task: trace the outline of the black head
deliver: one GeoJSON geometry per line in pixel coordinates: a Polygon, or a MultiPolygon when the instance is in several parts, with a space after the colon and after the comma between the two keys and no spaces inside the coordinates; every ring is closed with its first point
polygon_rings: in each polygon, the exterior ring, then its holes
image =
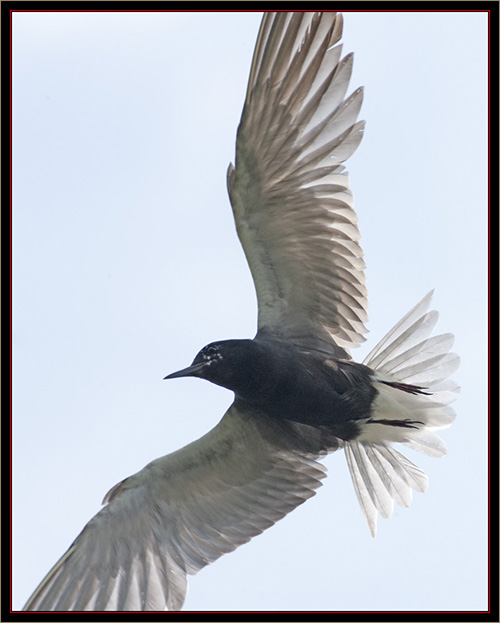
{"type": "Polygon", "coordinates": [[[168,375],[164,379],[192,376],[205,379],[213,383],[227,388],[236,392],[245,390],[254,377],[255,370],[259,368],[259,349],[253,340],[225,340],[227,341],[214,342],[206,346],[198,353],[190,366],[186,368],[168,375]]]}

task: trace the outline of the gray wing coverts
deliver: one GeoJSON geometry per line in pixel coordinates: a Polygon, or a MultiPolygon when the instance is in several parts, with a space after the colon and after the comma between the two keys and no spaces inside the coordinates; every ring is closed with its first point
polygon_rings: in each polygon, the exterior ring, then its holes
{"type": "Polygon", "coordinates": [[[348,357],[346,350],[364,341],[367,301],[362,253],[359,243],[359,232],[347,175],[342,164],[355,150],[361,140],[364,122],[356,122],[362,100],[362,88],[345,99],[352,68],[352,54],[340,60],[341,46],[332,47],[341,38],[342,17],[334,13],[266,13],[262,23],[252,66],[247,94],[237,139],[235,167],[229,166],[228,184],[237,230],[251,270],[257,292],[259,313],[258,326],[260,332],[266,332],[301,346],[326,352],[338,357],[348,357]]]}
{"type": "Polygon", "coordinates": [[[203,437],[178,451],[156,460],[134,475],[115,486],[104,499],[108,503],[87,525],[66,553],[49,573],[26,606],[25,610],[73,611],[84,610],[150,611],[155,610],[180,610],[187,588],[186,574],[192,574],[266,529],[314,494],[327,470],[314,459],[338,447],[336,440],[325,436],[317,430],[288,423],[278,423],[254,413],[248,416],[233,405],[218,425],[203,437]]]}

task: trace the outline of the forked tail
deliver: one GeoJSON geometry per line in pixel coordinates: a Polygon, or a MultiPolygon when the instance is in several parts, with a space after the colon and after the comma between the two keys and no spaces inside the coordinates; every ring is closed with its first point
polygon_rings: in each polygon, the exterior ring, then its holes
{"type": "Polygon", "coordinates": [[[437,311],[427,311],[433,295],[432,290],[380,341],[363,362],[374,371],[378,394],[374,401],[371,417],[364,422],[357,440],[345,442],[345,453],[356,493],[372,535],[376,534],[377,511],[386,519],[392,515],[394,501],[405,508],[410,504],[413,490],[424,492],[429,482],[424,472],[392,447],[392,443],[400,443],[434,457],[446,455],[446,444],[432,431],[450,426],[456,414],[449,405],[455,399],[449,392],[458,392],[460,387],[448,377],[459,367],[459,356],[449,352],[454,340],[452,333],[431,336],[438,318],[437,311]]]}

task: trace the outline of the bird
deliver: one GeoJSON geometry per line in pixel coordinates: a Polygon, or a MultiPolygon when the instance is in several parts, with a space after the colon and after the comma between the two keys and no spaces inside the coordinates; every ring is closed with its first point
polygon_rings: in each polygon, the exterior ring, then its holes
{"type": "Polygon", "coordinates": [[[234,392],[234,401],[217,425],[201,438],[151,463],[114,486],[105,496],[103,506],[41,582],[23,608],[27,611],[181,611],[187,590],[187,578],[267,529],[314,495],[327,475],[321,459],[336,451],[344,451],[356,494],[371,535],[376,535],[377,517],[390,518],[395,503],[407,508],[414,492],[426,491],[427,475],[393,446],[399,444],[436,457],[446,454],[446,446],[434,431],[450,426],[456,416],[450,405],[459,388],[450,377],[459,365],[451,333],[433,335],[439,314],[431,309],[432,290],[386,334],[361,363],[354,361],[350,351],[365,341],[368,302],[362,249],[349,179],[343,163],[355,152],[362,138],[365,123],[358,120],[364,91],[360,87],[347,96],[354,55],[342,56],[343,15],[333,11],[264,12],[257,39],[240,123],[237,132],[235,161],[227,170],[227,185],[237,233],[252,274],[258,303],[257,333],[253,339],[216,340],[202,348],[190,365],[164,377],[170,381],[184,377],[201,378],[234,392]]]}

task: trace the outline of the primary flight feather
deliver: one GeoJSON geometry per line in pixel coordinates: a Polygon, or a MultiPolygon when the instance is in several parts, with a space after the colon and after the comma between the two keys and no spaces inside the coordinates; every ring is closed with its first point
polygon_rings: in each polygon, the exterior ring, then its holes
{"type": "Polygon", "coordinates": [[[104,499],[105,506],[87,525],[30,598],[24,609],[43,611],[145,611],[180,610],[187,590],[186,578],[268,528],[315,493],[327,471],[318,461],[328,453],[344,448],[358,499],[371,532],[375,535],[377,513],[389,518],[395,502],[408,507],[413,491],[426,491],[427,476],[391,445],[398,442],[435,457],[444,454],[445,446],[433,431],[448,426],[454,418],[451,393],[459,389],[449,378],[458,365],[458,357],[451,352],[452,334],[431,336],[438,314],[429,311],[431,293],[413,308],[372,351],[362,364],[351,361],[350,350],[364,340],[367,303],[362,253],[348,177],[342,163],[355,151],[362,137],[363,123],[357,120],[362,98],[361,88],[347,96],[353,56],[341,57],[342,16],[334,12],[265,12],[257,40],[236,146],[235,166],[229,166],[227,181],[238,235],[249,263],[258,299],[258,330],[254,340],[225,340],[204,346],[189,367],[165,377],[197,376],[232,390],[236,398],[218,425],[197,441],[155,461],[111,489],[104,499]]]}

